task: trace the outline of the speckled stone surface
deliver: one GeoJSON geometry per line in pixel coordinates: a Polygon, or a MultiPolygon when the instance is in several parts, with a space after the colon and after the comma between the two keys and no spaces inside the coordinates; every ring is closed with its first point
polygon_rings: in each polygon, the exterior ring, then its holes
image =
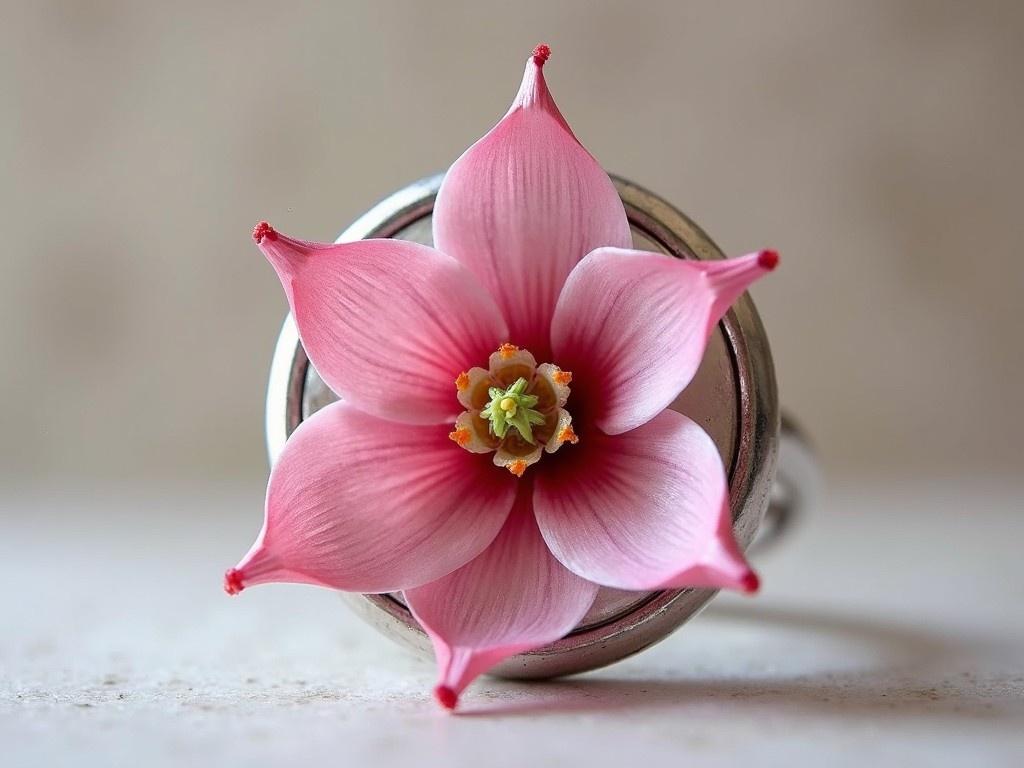
{"type": "Polygon", "coordinates": [[[3,766],[324,765],[420,766],[713,765],[1019,765],[1024,754],[1024,577],[1021,573],[1024,486],[1012,483],[943,481],[897,484],[841,485],[785,546],[760,560],[765,588],[756,600],[727,595],[666,642],[614,667],[554,683],[522,684],[483,680],[466,693],[461,715],[444,714],[428,697],[433,671],[352,618],[335,593],[296,586],[260,587],[230,599],[220,591],[220,575],[247,547],[260,524],[260,489],[83,489],[60,492],[7,492],[1,509],[0,740],[3,766]]]}

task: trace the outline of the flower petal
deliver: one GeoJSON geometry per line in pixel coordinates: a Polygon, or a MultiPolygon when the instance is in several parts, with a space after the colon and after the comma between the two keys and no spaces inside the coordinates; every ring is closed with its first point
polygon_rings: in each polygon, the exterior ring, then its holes
{"type": "Polygon", "coordinates": [[[409,608],[432,640],[441,674],[435,694],[444,707],[454,708],[458,696],[471,681],[507,657],[553,642],[569,633],[589,610],[597,593],[597,586],[566,570],[548,551],[530,508],[532,489],[528,481],[522,481],[516,505],[496,539],[480,556],[458,570],[434,582],[404,592],[409,608]]]}
{"type": "Polygon", "coordinates": [[[701,362],[708,340],[717,323],[751,283],[777,266],[778,256],[772,251],[763,251],[734,259],[711,261],[682,260],[662,254],[602,247],[587,255],[569,276],[556,309],[552,327],[552,342],[557,363],[575,371],[574,400],[584,402],[589,419],[607,434],[619,434],[640,426],[667,407],[689,383],[701,362]]]}
{"type": "Polygon", "coordinates": [[[270,475],[264,526],[253,548],[225,578],[228,592],[266,582],[299,582],[358,592],[388,592],[419,585],[441,577],[468,562],[488,546],[500,530],[515,500],[516,479],[492,466],[489,460],[462,450],[447,438],[448,427],[407,425],[378,419],[340,401],[317,412],[294,431],[270,475]]]}
{"type": "Polygon", "coordinates": [[[640,428],[614,437],[595,432],[572,451],[560,453],[558,464],[537,475],[534,506],[539,527],[554,556],[576,574],[602,585],[633,590],[692,587],[726,587],[750,592],[757,588],[757,579],[742,555],[732,535],[728,488],[720,456],[711,438],[693,421],[673,411],[665,411],[640,428]]]}
{"type": "Polygon", "coordinates": [[[288,298],[304,348],[318,373],[337,394],[362,410],[387,419],[417,424],[452,422],[460,411],[455,380],[464,369],[484,360],[499,343],[507,339],[507,329],[494,302],[467,269],[453,259],[425,246],[397,240],[367,240],[329,245],[304,242],[282,236],[263,222],[254,233],[260,247],[277,271],[288,298]]]}
{"type": "Polygon", "coordinates": [[[527,64],[520,90],[507,115],[487,134],[466,151],[449,170],[438,193],[433,212],[434,246],[470,267],[496,299],[511,330],[510,341],[532,351],[540,359],[550,359],[549,321],[564,281],[574,265],[588,252],[600,246],[630,247],[632,240],[623,205],[606,173],[573,135],[550,95],[541,69],[547,54],[540,45],[527,64]]]}

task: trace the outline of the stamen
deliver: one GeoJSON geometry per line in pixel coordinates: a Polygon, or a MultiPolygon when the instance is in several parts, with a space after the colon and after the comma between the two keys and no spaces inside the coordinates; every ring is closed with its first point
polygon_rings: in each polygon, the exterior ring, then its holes
{"type": "Polygon", "coordinates": [[[472,437],[468,428],[460,427],[449,433],[448,437],[450,439],[461,447],[465,447],[469,443],[472,437]]]}
{"type": "Polygon", "coordinates": [[[265,239],[272,241],[277,240],[277,233],[269,223],[265,221],[260,221],[255,227],[253,231],[253,237],[256,243],[259,244],[265,239]]]}
{"type": "Polygon", "coordinates": [[[475,453],[493,453],[494,465],[506,468],[518,478],[545,453],[554,453],[565,443],[576,444],[579,439],[572,427],[572,416],[563,408],[570,395],[569,385],[574,375],[552,363],[538,364],[529,351],[507,342],[489,356],[488,369],[473,367],[459,374],[455,381],[460,402],[465,408],[453,426],[449,438],[465,450],[475,453]]]}

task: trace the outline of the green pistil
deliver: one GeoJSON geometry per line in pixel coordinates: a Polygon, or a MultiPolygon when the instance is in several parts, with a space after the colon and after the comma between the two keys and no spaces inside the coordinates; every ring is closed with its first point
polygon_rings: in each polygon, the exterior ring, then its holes
{"type": "Polygon", "coordinates": [[[489,388],[490,402],[479,414],[489,422],[491,432],[501,440],[505,437],[510,426],[515,428],[527,443],[535,444],[531,427],[536,424],[543,424],[546,418],[533,408],[540,399],[534,395],[524,394],[528,382],[521,377],[507,389],[495,387],[489,388]]]}

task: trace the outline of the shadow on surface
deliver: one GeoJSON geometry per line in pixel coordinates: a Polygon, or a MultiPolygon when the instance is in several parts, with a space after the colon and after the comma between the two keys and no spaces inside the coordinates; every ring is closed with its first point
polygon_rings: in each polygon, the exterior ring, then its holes
{"type": "Polygon", "coordinates": [[[701,622],[748,623],[762,632],[795,631],[822,642],[837,640],[866,649],[878,662],[869,668],[836,672],[821,670],[799,676],[758,675],[739,678],[703,678],[681,669],[664,668],[664,675],[637,674],[615,678],[614,671],[527,685],[516,683],[516,693],[501,682],[485,695],[492,701],[468,700],[461,715],[498,717],[550,713],[586,713],[627,709],[638,712],[668,708],[697,712],[726,707],[734,714],[770,710],[779,714],[803,713],[820,717],[871,716],[910,718],[922,716],[983,721],[1016,718],[1024,716],[1024,703],[1018,693],[1024,678],[1013,681],[988,679],[971,664],[979,649],[976,644],[904,626],[833,614],[748,606],[716,606],[705,614],[701,622]]]}

